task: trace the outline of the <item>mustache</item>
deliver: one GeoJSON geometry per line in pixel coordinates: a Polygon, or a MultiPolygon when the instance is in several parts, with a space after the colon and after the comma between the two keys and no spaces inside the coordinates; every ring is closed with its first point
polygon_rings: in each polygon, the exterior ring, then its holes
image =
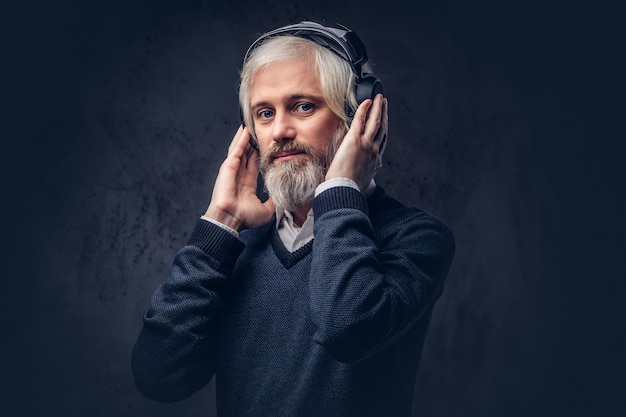
{"type": "Polygon", "coordinates": [[[277,143],[272,144],[266,151],[262,157],[262,165],[267,166],[271,164],[281,153],[288,152],[303,153],[313,160],[317,160],[318,158],[313,148],[306,144],[300,144],[293,142],[287,142],[283,144],[277,143]]]}

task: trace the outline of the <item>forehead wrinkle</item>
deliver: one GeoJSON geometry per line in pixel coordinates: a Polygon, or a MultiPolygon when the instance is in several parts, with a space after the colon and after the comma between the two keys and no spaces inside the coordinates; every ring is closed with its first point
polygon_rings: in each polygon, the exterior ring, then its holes
{"type": "Polygon", "coordinates": [[[318,100],[322,98],[320,81],[314,63],[308,58],[303,57],[292,59],[277,61],[264,65],[256,71],[252,77],[250,84],[250,95],[251,107],[258,107],[259,104],[270,104],[269,102],[274,101],[274,97],[270,96],[269,100],[262,98],[254,103],[254,95],[258,95],[258,85],[259,77],[264,77],[272,67],[278,68],[278,72],[282,70],[281,65],[287,65],[297,66],[302,69],[300,72],[283,72],[280,76],[270,75],[264,79],[262,91],[265,95],[268,91],[272,93],[276,91],[278,96],[283,95],[287,87],[293,92],[289,97],[280,99],[283,102],[292,100],[294,96],[310,97],[318,100]],[[302,75],[305,70],[313,77],[307,77],[303,80],[302,75]]]}

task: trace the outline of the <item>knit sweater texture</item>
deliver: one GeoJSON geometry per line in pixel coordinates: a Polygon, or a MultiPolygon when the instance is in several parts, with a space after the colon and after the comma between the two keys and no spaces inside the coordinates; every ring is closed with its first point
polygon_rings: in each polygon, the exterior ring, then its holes
{"type": "Polygon", "coordinates": [[[440,297],[455,248],[453,235],[443,222],[419,209],[406,207],[390,197],[379,187],[369,199],[350,187],[335,187],[321,193],[313,201],[315,239],[293,253],[285,248],[276,231],[274,220],[261,227],[243,231],[238,239],[214,224],[200,220],[191,235],[188,244],[176,255],[170,275],[157,289],[144,316],[144,324],[133,351],[132,364],[136,386],[145,396],[160,401],[170,402],[184,399],[207,384],[215,374],[218,416],[222,417],[393,416],[411,416],[414,390],[423,346],[435,302],[440,297]]]}

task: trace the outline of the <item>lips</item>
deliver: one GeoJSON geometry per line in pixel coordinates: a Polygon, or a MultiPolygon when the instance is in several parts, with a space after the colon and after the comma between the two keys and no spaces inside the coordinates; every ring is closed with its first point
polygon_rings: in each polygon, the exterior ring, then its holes
{"type": "Polygon", "coordinates": [[[305,151],[299,150],[291,150],[289,151],[284,151],[276,153],[272,155],[272,161],[277,160],[287,160],[295,158],[300,156],[301,155],[307,155],[305,151]]]}
{"type": "Polygon", "coordinates": [[[278,158],[294,155],[299,154],[303,154],[304,152],[299,150],[296,150],[292,151],[286,151],[278,153],[275,157],[278,158]]]}

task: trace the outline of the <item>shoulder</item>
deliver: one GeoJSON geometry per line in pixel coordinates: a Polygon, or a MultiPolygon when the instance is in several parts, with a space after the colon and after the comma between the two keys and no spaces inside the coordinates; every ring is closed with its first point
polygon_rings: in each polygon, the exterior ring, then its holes
{"type": "Polygon", "coordinates": [[[452,231],[444,221],[420,208],[408,207],[401,202],[387,194],[382,187],[378,186],[374,193],[368,198],[369,214],[372,226],[379,239],[400,238],[413,241],[419,246],[427,246],[435,248],[443,253],[449,254],[450,258],[454,254],[455,248],[455,239],[452,231]]]}

